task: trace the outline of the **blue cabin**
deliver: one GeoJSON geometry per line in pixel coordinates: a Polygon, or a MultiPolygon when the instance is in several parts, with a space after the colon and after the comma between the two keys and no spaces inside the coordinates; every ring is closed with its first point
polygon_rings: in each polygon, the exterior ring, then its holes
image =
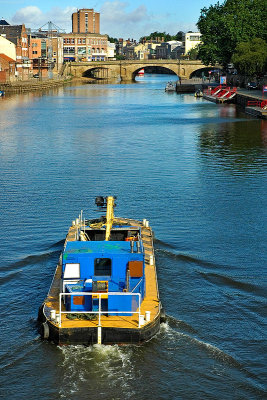
{"type": "Polygon", "coordinates": [[[106,315],[129,315],[139,307],[139,296],[141,303],[145,295],[145,272],[144,249],[141,241],[128,237],[127,231],[124,227],[124,230],[117,232],[113,230],[110,241],[103,240],[101,232],[92,230],[87,230],[89,241],[67,241],[62,258],[62,292],[72,294],[64,296],[66,310],[75,312],[98,311],[100,306],[102,312],[106,311],[111,313],[106,315]],[[99,297],[101,292],[101,304],[99,297]]]}

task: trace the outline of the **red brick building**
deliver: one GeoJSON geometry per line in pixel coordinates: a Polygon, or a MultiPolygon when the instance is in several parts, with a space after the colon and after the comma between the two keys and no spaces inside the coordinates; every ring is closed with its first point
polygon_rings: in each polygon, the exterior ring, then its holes
{"type": "Polygon", "coordinates": [[[24,24],[20,25],[12,25],[6,24],[8,25],[0,25],[0,35],[4,35],[4,37],[16,45],[16,60],[17,72],[18,76],[22,79],[26,79],[29,77],[31,68],[31,61],[29,57],[28,36],[26,29],[24,24]]]}
{"type": "Polygon", "coordinates": [[[100,13],[94,11],[94,9],[80,9],[76,11],[78,12],[72,14],[72,33],[95,33],[99,34],[100,32],[100,13]]]}
{"type": "Polygon", "coordinates": [[[63,53],[65,61],[105,61],[107,58],[107,42],[108,40],[107,35],[93,34],[80,34],[71,33],[67,34],[62,34],[63,40],[63,53]]]}
{"type": "Polygon", "coordinates": [[[0,53],[0,82],[5,82],[14,79],[15,75],[16,67],[16,61],[13,59],[4,54],[0,53]]]}
{"type": "Polygon", "coordinates": [[[81,9],[72,14],[72,33],[62,34],[63,40],[63,51],[64,61],[105,61],[108,56],[108,39],[107,35],[100,35],[100,13],[95,12],[94,9],[81,9]]]}

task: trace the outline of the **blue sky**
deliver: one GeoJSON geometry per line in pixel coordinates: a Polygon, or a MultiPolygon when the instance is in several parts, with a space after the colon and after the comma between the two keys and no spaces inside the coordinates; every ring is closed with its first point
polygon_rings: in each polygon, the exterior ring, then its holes
{"type": "Polygon", "coordinates": [[[71,32],[71,13],[79,8],[93,8],[101,13],[101,33],[106,33],[114,37],[118,37],[139,39],[142,36],[154,31],[165,31],[169,33],[174,34],[180,30],[185,31],[192,30],[196,30],[196,23],[200,14],[200,9],[216,2],[215,0],[191,0],[187,2],[183,0],[101,0],[84,1],[76,0],[39,0],[35,1],[15,0],[0,0],[0,18],[4,18],[11,24],[18,24],[25,23],[26,27],[33,28],[39,28],[47,22],[51,21],[67,32],[71,32]]]}

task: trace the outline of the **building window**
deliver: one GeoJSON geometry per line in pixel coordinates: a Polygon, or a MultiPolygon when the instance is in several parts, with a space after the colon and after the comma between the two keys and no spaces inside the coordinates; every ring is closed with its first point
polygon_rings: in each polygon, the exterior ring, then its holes
{"type": "Polygon", "coordinates": [[[80,264],[76,263],[67,263],[65,266],[64,275],[64,279],[79,279],[80,277],[80,264]]]}
{"type": "Polygon", "coordinates": [[[82,39],[80,38],[78,38],[78,44],[82,44],[82,39]]]}
{"type": "Polygon", "coordinates": [[[71,44],[75,44],[75,39],[73,38],[71,38],[71,44]]]}
{"type": "Polygon", "coordinates": [[[66,54],[75,54],[75,47],[64,47],[63,52],[66,54]]]}
{"type": "Polygon", "coordinates": [[[190,36],[190,41],[199,41],[200,40],[200,36],[196,35],[192,36],[194,35],[190,36]]]}
{"type": "Polygon", "coordinates": [[[86,39],[84,37],[82,40],[83,45],[84,44],[86,43],[86,39]]]}
{"type": "Polygon", "coordinates": [[[111,276],[112,266],[111,259],[109,258],[96,258],[94,262],[94,275],[97,276],[111,276]]]}
{"type": "Polygon", "coordinates": [[[37,51],[33,51],[33,54],[38,54],[38,52],[37,51]]]}
{"type": "Polygon", "coordinates": [[[82,55],[86,54],[86,47],[78,47],[78,55],[82,55]]]}

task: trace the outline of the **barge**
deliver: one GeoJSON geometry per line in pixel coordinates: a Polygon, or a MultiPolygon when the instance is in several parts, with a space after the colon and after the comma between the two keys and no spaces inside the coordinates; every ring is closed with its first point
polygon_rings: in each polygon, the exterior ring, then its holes
{"type": "Polygon", "coordinates": [[[64,248],[59,260],[48,295],[39,310],[38,318],[40,325],[40,332],[43,339],[48,339],[59,345],[76,344],[90,345],[95,344],[139,344],[152,338],[160,330],[160,323],[166,320],[159,296],[153,242],[153,234],[147,220],[139,221],[126,218],[118,218],[114,217],[115,198],[111,196],[105,198],[98,196],[95,202],[99,209],[106,209],[106,215],[96,220],[89,220],[83,219],[82,213],[72,224],[65,239],[64,248]]]}

